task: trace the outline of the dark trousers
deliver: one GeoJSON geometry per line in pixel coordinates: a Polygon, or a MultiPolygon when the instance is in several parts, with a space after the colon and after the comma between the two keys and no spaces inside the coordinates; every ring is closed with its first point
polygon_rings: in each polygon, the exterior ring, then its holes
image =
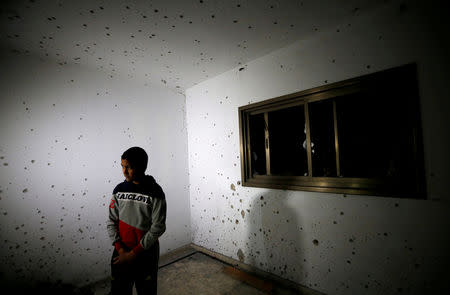
{"type": "Polygon", "coordinates": [[[116,265],[112,263],[114,258],[119,254],[115,249],[111,261],[111,272],[112,276],[111,287],[111,295],[132,295],[133,282],[135,284],[138,295],[157,295],[157,278],[159,255],[159,240],[151,248],[140,253],[133,262],[126,264],[116,265]]]}

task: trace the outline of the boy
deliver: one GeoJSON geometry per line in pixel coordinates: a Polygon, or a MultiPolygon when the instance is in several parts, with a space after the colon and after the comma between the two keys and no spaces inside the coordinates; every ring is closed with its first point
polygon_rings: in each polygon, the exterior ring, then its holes
{"type": "Polygon", "coordinates": [[[111,291],[113,295],[117,294],[124,295],[132,294],[132,288],[134,282],[138,294],[157,294],[157,278],[159,255],[159,237],[165,232],[166,204],[164,192],[151,175],[145,175],[148,159],[147,153],[141,147],[132,147],[125,151],[121,157],[122,170],[126,180],[115,187],[109,208],[109,218],[107,222],[107,230],[115,248],[111,261],[111,270],[112,276],[111,291]]]}

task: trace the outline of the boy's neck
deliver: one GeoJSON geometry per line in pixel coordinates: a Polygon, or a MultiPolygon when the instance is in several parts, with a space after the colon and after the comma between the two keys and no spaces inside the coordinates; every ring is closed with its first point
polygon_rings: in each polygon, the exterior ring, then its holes
{"type": "Polygon", "coordinates": [[[139,175],[136,179],[132,181],[134,184],[140,184],[143,180],[145,176],[145,174],[140,174],[142,175],[139,175]]]}

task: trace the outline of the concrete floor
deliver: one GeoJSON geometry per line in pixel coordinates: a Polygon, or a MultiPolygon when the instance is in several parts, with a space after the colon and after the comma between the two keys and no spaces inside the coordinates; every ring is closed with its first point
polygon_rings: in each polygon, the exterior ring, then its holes
{"type": "MultiPolygon", "coordinates": [[[[272,281],[267,280],[237,269],[216,259],[197,251],[189,247],[184,247],[160,258],[160,267],[158,275],[158,295],[191,295],[217,295],[240,294],[245,295],[274,294],[290,295],[293,294],[300,294],[299,291],[290,290],[279,285],[272,281]]],[[[108,295],[110,288],[109,281],[103,281],[89,287],[93,294],[98,295],[108,295]]],[[[137,294],[134,290],[133,294],[137,294]]]]}
{"type": "Polygon", "coordinates": [[[274,294],[298,294],[280,287],[271,282],[266,281],[253,275],[240,271],[233,267],[199,252],[160,269],[159,273],[158,288],[158,294],[164,295],[193,294],[215,295],[242,294],[251,295],[274,294]]]}

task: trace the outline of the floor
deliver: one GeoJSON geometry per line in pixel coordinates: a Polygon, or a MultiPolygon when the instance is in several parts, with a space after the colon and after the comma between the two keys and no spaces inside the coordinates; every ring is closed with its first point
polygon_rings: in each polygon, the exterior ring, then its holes
{"type": "MultiPolygon", "coordinates": [[[[286,295],[299,294],[299,292],[281,287],[274,282],[268,281],[251,274],[239,270],[229,265],[202,253],[196,251],[192,249],[184,249],[178,253],[172,254],[172,257],[161,257],[160,262],[160,267],[158,275],[158,295],[180,295],[184,294],[207,295],[217,295],[240,294],[244,295],[277,294],[286,295]]],[[[104,281],[91,286],[90,293],[97,295],[108,295],[110,288],[109,281],[104,281]]]]}

